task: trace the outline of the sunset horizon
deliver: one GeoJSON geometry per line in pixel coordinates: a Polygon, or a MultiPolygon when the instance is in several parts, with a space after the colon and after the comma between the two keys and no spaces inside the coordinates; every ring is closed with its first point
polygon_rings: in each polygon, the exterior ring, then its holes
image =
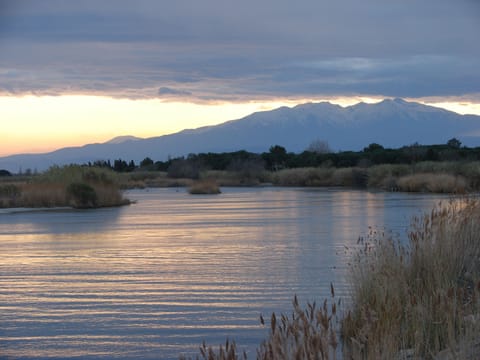
{"type": "MultiPolygon", "coordinates": [[[[19,99],[14,97],[4,98],[0,97],[0,105],[4,113],[11,118],[2,128],[7,137],[0,146],[0,157],[22,154],[37,154],[46,153],[66,147],[74,147],[97,143],[104,143],[120,136],[134,136],[140,138],[147,138],[173,134],[186,129],[196,129],[201,127],[218,125],[231,120],[237,120],[256,112],[273,110],[283,106],[292,107],[307,103],[327,102],[344,107],[352,106],[361,102],[368,103],[377,103],[387,98],[360,97],[289,100],[254,101],[247,103],[235,103],[207,104],[164,102],[156,99],[140,100],[117,99],[103,96],[69,95],[40,97],[29,95],[19,99]],[[69,124],[69,129],[64,128],[64,116],[62,106],[74,104],[78,107],[74,115],[70,115],[80,127],[69,124]],[[98,126],[104,118],[112,118],[117,120],[112,128],[107,122],[107,127],[98,126]],[[41,125],[46,121],[39,119],[39,114],[50,117],[51,128],[45,128],[41,125]],[[167,119],[171,121],[169,126],[154,126],[157,119],[167,119]],[[92,107],[99,112],[98,116],[85,114],[92,111],[92,107]],[[19,105],[30,110],[17,111],[19,105]],[[16,127],[20,123],[26,124],[21,128],[16,127]],[[7,108],[12,105],[11,113],[7,108]],[[57,121],[51,119],[57,117],[57,121]]],[[[442,101],[438,99],[430,102],[419,101],[419,103],[440,108],[463,115],[480,115],[480,104],[453,102],[449,99],[442,101]]],[[[416,98],[406,100],[416,102],[416,98]]]]}
{"type": "Polygon", "coordinates": [[[309,102],[327,101],[344,106],[362,101],[373,102],[397,97],[466,114],[480,115],[480,50],[477,44],[479,5],[467,0],[452,4],[445,0],[429,4],[410,2],[389,6],[378,0],[361,4],[348,0],[335,4],[307,0],[295,6],[286,2],[268,1],[261,4],[246,3],[231,5],[212,0],[200,4],[190,1],[168,4],[147,0],[135,2],[123,1],[84,1],[80,4],[53,0],[38,2],[29,0],[15,1],[0,1],[0,111],[3,139],[0,149],[0,156],[29,152],[45,152],[68,146],[107,141],[117,136],[130,135],[141,137],[161,136],[185,129],[217,124],[246,116],[254,112],[309,102]]]}

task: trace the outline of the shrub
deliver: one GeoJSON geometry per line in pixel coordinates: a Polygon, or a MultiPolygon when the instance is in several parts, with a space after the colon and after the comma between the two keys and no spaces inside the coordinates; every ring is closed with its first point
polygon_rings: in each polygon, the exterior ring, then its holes
{"type": "Polygon", "coordinates": [[[367,186],[369,187],[380,188],[386,190],[390,190],[395,189],[396,185],[396,178],[407,175],[411,173],[411,167],[407,165],[402,164],[398,165],[390,164],[383,164],[381,165],[376,165],[368,168],[368,179],[367,186]]]}
{"type": "Polygon", "coordinates": [[[341,168],[335,169],[335,170],[332,176],[332,185],[335,186],[353,186],[353,168],[349,167],[347,168],[341,168]]]}
{"type": "Polygon", "coordinates": [[[273,181],[276,185],[285,186],[327,186],[331,185],[331,180],[334,169],[332,168],[326,168],[320,167],[316,168],[308,167],[307,168],[285,169],[278,171],[273,174],[273,181]]]}
{"type": "Polygon", "coordinates": [[[461,165],[459,173],[461,175],[467,179],[470,187],[473,190],[479,190],[480,188],[480,162],[469,162],[461,165]]]}
{"type": "Polygon", "coordinates": [[[19,198],[21,194],[21,190],[19,186],[14,184],[3,184],[5,185],[0,185],[0,207],[12,207],[16,206],[17,201],[19,198]]]}
{"type": "Polygon", "coordinates": [[[67,200],[70,205],[76,208],[92,208],[97,206],[97,193],[93,187],[85,183],[73,183],[68,186],[66,190],[67,200]]]}
{"type": "Polygon", "coordinates": [[[198,179],[200,175],[200,172],[202,169],[200,162],[193,159],[183,159],[182,158],[173,160],[168,168],[168,176],[174,178],[181,178],[198,179]]]}
{"type": "Polygon", "coordinates": [[[15,197],[20,195],[21,191],[18,185],[12,184],[7,184],[3,185],[0,185],[0,197],[15,197]]]}

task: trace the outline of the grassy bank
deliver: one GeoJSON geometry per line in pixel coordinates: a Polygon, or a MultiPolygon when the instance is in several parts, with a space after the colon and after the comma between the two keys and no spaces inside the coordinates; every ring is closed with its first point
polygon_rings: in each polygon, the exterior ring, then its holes
{"type": "Polygon", "coordinates": [[[125,205],[130,202],[123,197],[118,180],[114,172],[106,169],[71,165],[62,167],[53,167],[44,173],[26,178],[10,179],[10,183],[3,181],[0,185],[0,207],[60,207],[67,206],[77,208],[92,208],[125,205]]]}
{"type": "MultiPolygon", "coordinates": [[[[468,199],[437,207],[429,214],[413,220],[407,242],[401,242],[387,233],[372,230],[367,239],[362,239],[352,252],[350,270],[351,298],[347,299],[347,306],[336,299],[333,284],[331,288],[331,297],[318,306],[309,303],[303,310],[295,297],[292,316],[272,314],[268,322],[261,318],[261,322],[269,329],[267,338],[262,342],[257,350],[257,359],[267,360],[280,359],[335,359],[339,357],[347,359],[458,359],[471,360],[480,358],[480,204],[478,200],[468,199]]],[[[247,357],[238,351],[234,342],[215,348],[201,346],[199,358],[212,360],[219,359],[238,359],[247,357]]]]}
{"type": "Polygon", "coordinates": [[[271,174],[271,182],[276,185],[289,186],[339,186],[378,189],[389,191],[418,192],[447,193],[466,193],[480,190],[480,162],[463,163],[453,162],[425,162],[411,165],[393,165],[389,164],[377,165],[365,168],[361,167],[333,168],[329,167],[285,169],[271,174]]]}
{"type": "Polygon", "coordinates": [[[193,178],[172,176],[168,172],[152,171],[141,171],[119,174],[120,184],[125,188],[164,187],[178,186],[189,187],[195,182],[208,179],[213,180],[220,186],[255,186],[267,183],[277,186],[322,187],[350,187],[374,189],[389,191],[416,192],[447,193],[459,194],[480,191],[480,162],[422,162],[409,165],[403,164],[389,164],[375,165],[368,167],[348,167],[336,168],[331,166],[284,169],[276,171],[259,170],[247,172],[231,170],[227,171],[211,170],[205,170],[195,174],[193,178]]]}

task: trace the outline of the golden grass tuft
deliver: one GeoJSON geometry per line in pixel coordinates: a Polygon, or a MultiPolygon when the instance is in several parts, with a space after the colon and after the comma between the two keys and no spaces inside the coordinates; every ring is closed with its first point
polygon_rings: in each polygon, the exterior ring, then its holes
{"type": "Polygon", "coordinates": [[[210,195],[215,194],[220,194],[221,192],[219,187],[217,183],[214,179],[202,179],[204,180],[199,180],[195,182],[190,186],[189,191],[190,194],[198,195],[202,194],[206,194],[210,195]]]}

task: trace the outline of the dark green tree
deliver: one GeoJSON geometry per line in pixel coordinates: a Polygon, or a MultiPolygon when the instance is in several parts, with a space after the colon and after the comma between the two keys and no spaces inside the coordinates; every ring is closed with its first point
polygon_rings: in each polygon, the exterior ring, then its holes
{"type": "Polygon", "coordinates": [[[459,149],[461,146],[461,141],[455,138],[451,138],[453,139],[448,140],[447,145],[448,146],[451,148],[455,149],[459,149]]]}
{"type": "Polygon", "coordinates": [[[384,150],[384,147],[381,145],[377,143],[372,143],[368,145],[370,146],[364,148],[363,151],[366,152],[372,152],[377,151],[384,150]]]}
{"type": "Polygon", "coordinates": [[[143,168],[147,168],[152,166],[153,164],[154,166],[154,162],[151,158],[147,157],[140,162],[140,167],[143,168]]]}
{"type": "Polygon", "coordinates": [[[278,170],[284,168],[287,160],[288,156],[287,152],[285,148],[279,145],[270,146],[269,153],[266,153],[265,159],[268,167],[273,170],[278,170]]]}

